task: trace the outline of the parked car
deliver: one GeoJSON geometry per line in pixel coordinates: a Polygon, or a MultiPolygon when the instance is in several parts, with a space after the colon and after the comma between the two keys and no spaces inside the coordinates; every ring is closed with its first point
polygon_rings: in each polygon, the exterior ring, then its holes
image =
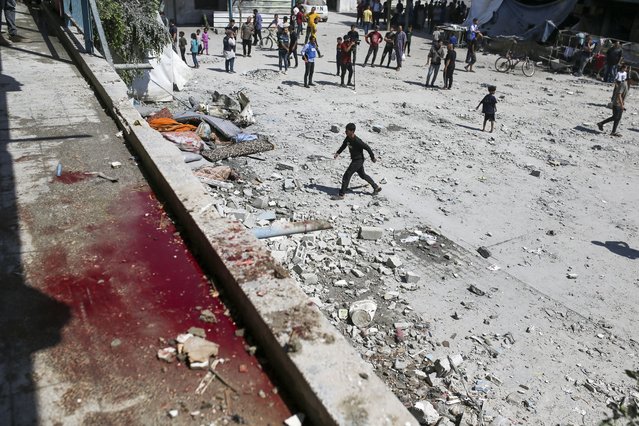
{"type": "Polygon", "coordinates": [[[305,13],[310,13],[311,8],[315,6],[316,12],[320,15],[322,22],[327,22],[329,13],[326,0],[304,0],[302,4],[303,4],[305,13]]]}

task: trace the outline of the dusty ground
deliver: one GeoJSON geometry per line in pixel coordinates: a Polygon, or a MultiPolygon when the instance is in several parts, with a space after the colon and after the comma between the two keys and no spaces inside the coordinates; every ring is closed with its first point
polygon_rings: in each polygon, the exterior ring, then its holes
{"type": "MultiPolygon", "coordinates": [[[[225,93],[242,90],[250,97],[258,123],[249,130],[269,135],[277,150],[261,155],[267,161],[241,160],[233,162],[243,174],[256,174],[266,183],[247,183],[255,195],[268,194],[280,218],[330,218],[335,228],[303,243],[312,255],[294,270],[319,275],[318,285],[302,284],[391,386],[408,407],[424,397],[437,405],[440,413],[460,420],[458,404],[442,404],[454,394],[470,395],[483,401],[485,419],[504,417],[512,421],[539,424],[595,424],[607,415],[606,400],[630,392],[632,384],[622,369],[638,369],[639,221],[634,209],[637,204],[639,138],[638,107],[632,91],[620,129],[624,137],[614,138],[599,132],[594,124],[606,116],[612,87],[590,80],[539,71],[529,79],[518,70],[506,75],[494,71],[495,55],[478,55],[477,73],[465,73],[460,62],[452,91],[423,89],[428,41],[419,33],[414,36],[411,54],[401,71],[356,66],[357,91],[339,87],[335,71],[333,39],[347,32],[351,17],[334,14],[329,22],[320,26],[320,46],[325,56],[316,62],[315,88],[303,88],[303,64],[284,75],[277,73],[277,52],[255,50],[251,58],[238,57],[233,75],[221,72],[225,63],[219,55],[199,59],[202,65],[180,97],[197,96],[203,103],[214,89],[225,93]],[[336,162],[331,158],[343,139],[343,126],[352,121],[358,125],[357,133],[379,156],[378,164],[366,163],[369,174],[384,183],[381,195],[372,199],[369,188],[358,187],[341,202],[331,201],[348,161],[344,155],[336,162]],[[339,310],[364,297],[373,297],[380,305],[374,328],[360,332],[339,316],[339,310]],[[433,360],[459,352],[466,358],[462,368],[469,392],[458,378],[429,384],[418,371],[428,372],[433,360]],[[498,110],[496,131],[492,134],[480,132],[482,115],[474,110],[489,84],[497,85],[498,110]],[[356,240],[358,226],[367,224],[385,228],[384,238],[375,242],[356,240]],[[437,237],[436,244],[400,241],[417,229],[437,237]],[[401,286],[402,268],[422,276],[415,286],[401,286]],[[392,253],[400,257],[405,265],[394,270],[380,267],[392,253]],[[499,349],[495,358],[471,336],[483,337],[499,349]],[[283,191],[281,177],[297,178],[297,191],[283,191]],[[404,342],[392,323],[410,321],[404,342]],[[489,392],[471,390],[477,379],[489,379],[489,392]],[[275,170],[278,160],[298,165],[298,171],[275,170]],[[493,255],[485,261],[474,252],[478,246],[486,246],[493,255]],[[483,297],[466,290],[471,283],[487,292],[483,297]],[[353,242],[339,245],[338,236],[352,236],[353,242]],[[350,271],[359,267],[365,274],[359,279],[350,271]],[[346,288],[333,286],[340,278],[348,281],[346,288]],[[378,123],[386,128],[381,134],[371,130],[378,123]],[[329,131],[334,124],[341,129],[338,134],[329,131]],[[539,178],[529,175],[533,169],[541,172],[539,178]]],[[[293,269],[292,254],[302,239],[298,237],[268,242],[293,269]]],[[[221,203],[250,210],[251,197],[238,192],[220,194],[221,203]]],[[[212,47],[221,49],[221,36],[213,36],[212,47]]],[[[366,49],[359,48],[358,63],[362,62],[366,49]]],[[[354,176],[351,187],[364,184],[354,176]]],[[[477,420],[468,412],[462,419],[477,420]]]]}

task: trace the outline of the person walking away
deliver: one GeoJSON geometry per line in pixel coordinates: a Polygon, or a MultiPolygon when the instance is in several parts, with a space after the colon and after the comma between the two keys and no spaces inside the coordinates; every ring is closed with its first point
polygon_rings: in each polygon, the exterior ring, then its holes
{"type": "Polygon", "coordinates": [[[363,23],[363,27],[365,35],[367,35],[373,23],[373,14],[370,6],[366,6],[365,11],[364,9],[362,17],[363,23]]]}
{"type": "Polygon", "coordinates": [[[278,37],[279,71],[282,72],[282,68],[284,68],[283,74],[286,74],[289,66],[288,59],[289,50],[290,44],[290,40],[288,32],[288,27],[284,27],[281,34],[278,37]]]}
{"type": "Polygon", "coordinates": [[[263,19],[261,15],[258,11],[258,9],[254,9],[253,11],[254,17],[254,31],[253,36],[254,40],[253,44],[254,46],[258,44],[258,39],[260,44],[262,43],[262,39],[261,32],[263,23],[263,19]]]}
{"type": "Polygon", "coordinates": [[[226,30],[226,34],[223,40],[223,55],[225,59],[225,69],[227,73],[234,73],[235,49],[236,42],[235,40],[235,36],[232,30],[226,30]]]}
{"type": "Polygon", "coordinates": [[[610,83],[614,81],[617,70],[623,58],[623,52],[619,41],[615,41],[606,53],[606,71],[604,81],[610,83]]]}
{"type": "Polygon", "coordinates": [[[298,55],[297,50],[298,38],[298,34],[294,27],[289,33],[290,42],[289,47],[289,53],[288,60],[290,64],[291,55],[294,58],[295,62],[294,68],[298,68],[298,55]]]}
{"type": "Polygon", "coordinates": [[[405,52],[407,57],[410,57],[410,50],[412,35],[413,30],[413,26],[409,24],[408,29],[406,33],[406,42],[404,46],[404,54],[405,52]]]}
{"type": "Polygon", "coordinates": [[[357,30],[355,25],[351,25],[351,29],[347,34],[347,36],[353,43],[351,50],[352,56],[352,63],[354,67],[356,63],[357,49],[357,47],[360,44],[359,33],[357,30]]]}
{"type": "Polygon", "coordinates": [[[621,136],[621,134],[617,132],[618,126],[622,117],[625,106],[625,99],[628,93],[630,82],[632,81],[636,83],[638,79],[637,73],[632,73],[629,78],[625,81],[615,83],[612,102],[612,116],[598,123],[597,124],[598,129],[603,132],[604,130],[604,125],[610,122],[614,122],[612,127],[611,136],[621,136]]]}
{"type": "Polygon", "coordinates": [[[348,71],[348,86],[353,86],[352,82],[353,70],[353,66],[351,62],[351,52],[354,42],[347,37],[340,45],[341,57],[340,66],[341,64],[341,87],[345,87],[344,81],[346,72],[348,71]]]}
{"type": "Polygon", "coordinates": [[[358,0],[357,5],[356,11],[357,11],[356,21],[356,25],[358,26],[362,26],[363,24],[363,20],[364,4],[365,6],[364,0],[358,0]]]}
{"type": "MultiPolygon", "coordinates": [[[[171,20],[169,24],[169,32],[173,49],[177,54],[177,48],[177,43],[178,29],[173,20],[171,20]]],[[[14,3],[15,5],[15,0],[14,3]]]]}
{"type": "Polygon", "coordinates": [[[494,128],[494,123],[495,119],[497,99],[495,98],[496,86],[490,85],[488,88],[488,94],[481,100],[476,108],[477,109],[482,105],[482,112],[484,116],[482,131],[485,131],[487,121],[490,121],[491,125],[490,129],[490,133],[492,133],[494,128]]]}
{"type": "Polygon", "coordinates": [[[381,187],[376,184],[372,178],[365,173],[364,164],[365,159],[364,154],[364,150],[368,153],[373,163],[377,162],[371,147],[363,142],[360,138],[355,135],[356,126],[353,122],[346,125],[346,136],[341,146],[334,155],[334,159],[337,159],[342,152],[348,147],[351,158],[351,162],[343,176],[340,190],[338,195],[334,196],[333,199],[338,200],[342,200],[346,194],[352,175],[356,173],[364,180],[373,187],[373,195],[377,194],[381,191],[381,187]]]}
{"type": "Polygon", "coordinates": [[[317,56],[317,51],[315,43],[315,39],[312,35],[309,39],[309,42],[304,45],[301,51],[302,58],[305,64],[304,87],[315,86],[315,85],[312,81],[313,77],[315,64],[315,60],[317,56]]]}
{"type": "Polygon", "coordinates": [[[430,64],[427,75],[426,83],[426,87],[435,87],[435,82],[441,65],[441,61],[445,58],[446,52],[442,45],[441,40],[434,41],[434,43],[429,52],[426,66],[430,64]],[[432,76],[432,82],[431,79],[431,74],[432,76]]]}
{"type": "Polygon", "coordinates": [[[402,25],[398,25],[398,31],[394,40],[394,45],[397,63],[396,71],[398,71],[401,69],[403,58],[404,53],[404,48],[406,44],[407,40],[407,36],[403,29],[402,25]]]}
{"type": "Polygon", "coordinates": [[[179,31],[179,44],[180,54],[182,59],[186,64],[187,62],[185,56],[187,44],[188,44],[183,31],[179,31]]]}
{"type": "Polygon", "coordinates": [[[197,59],[198,49],[198,42],[197,38],[196,33],[192,33],[191,36],[191,48],[190,50],[192,55],[192,59],[194,64],[194,68],[199,68],[199,64],[197,59]]]}
{"type": "Polygon", "coordinates": [[[379,33],[377,24],[375,25],[372,32],[368,33],[365,37],[366,42],[369,46],[368,52],[363,65],[365,67],[371,54],[373,55],[371,62],[371,67],[375,68],[375,62],[379,47],[379,45],[383,39],[381,33],[379,33]]]}
{"type": "Polygon", "coordinates": [[[391,26],[391,28],[384,37],[385,45],[380,62],[380,66],[382,66],[385,58],[388,53],[388,61],[386,67],[389,68],[394,47],[395,34],[394,30],[391,26]]]}
{"type": "Polygon", "coordinates": [[[252,17],[248,17],[245,23],[243,23],[240,29],[240,33],[242,41],[243,51],[243,56],[251,57],[252,43],[251,39],[254,35],[255,27],[252,21],[252,17]]]}
{"type": "Polygon", "coordinates": [[[444,77],[444,88],[449,90],[452,88],[454,71],[455,71],[456,53],[454,46],[449,42],[447,49],[447,54],[445,58],[444,77]]]}

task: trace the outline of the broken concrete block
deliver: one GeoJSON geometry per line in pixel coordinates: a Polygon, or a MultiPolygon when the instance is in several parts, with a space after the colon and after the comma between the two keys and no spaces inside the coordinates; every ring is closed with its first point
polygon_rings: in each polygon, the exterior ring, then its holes
{"type": "Polygon", "coordinates": [[[217,323],[217,320],[215,315],[211,310],[207,309],[201,311],[199,318],[201,321],[209,323],[217,323]]]}
{"type": "Polygon", "coordinates": [[[350,246],[352,243],[352,241],[350,237],[343,235],[344,236],[340,236],[337,241],[337,245],[344,246],[350,246]]]}
{"type": "Polygon", "coordinates": [[[351,271],[353,275],[354,275],[358,278],[360,278],[364,276],[365,274],[360,270],[358,269],[354,269],[351,271]]]}
{"type": "Polygon", "coordinates": [[[313,285],[318,283],[318,277],[316,274],[310,273],[302,273],[301,276],[304,283],[309,285],[313,285]]]}
{"type": "Polygon", "coordinates": [[[364,227],[360,227],[359,233],[359,237],[360,239],[369,240],[376,240],[382,237],[383,235],[383,229],[375,227],[374,227],[362,226],[364,227]]]}
{"type": "Polygon", "coordinates": [[[261,196],[255,198],[252,203],[252,206],[259,209],[264,209],[268,207],[269,200],[269,196],[261,196]]]}
{"type": "Polygon", "coordinates": [[[408,362],[404,360],[399,359],[395,359],[394,364],[393,366],[395,370],[401,371],[405,370],[408,366],[408,362]]]}
{"type": "Polygon", "coordinates": [[[208,362],[209,358],[218,354],[219,347],[216,343],[208,341],[202,338],[193,336],[184,342],[183,350],[187,355],[191,363],[195,363],[208,362]]]}
{"type": "Polygon", "coordinates": [[[157,354],[157,358],[166,362],[170,363],[174,361],[176,357],[176,349],[172,347],[169,347],[158,350],[157,354]]]}
{"type": "Polygon", "coordinates": [[[285,179],[283,185],[284,192],[285,191],[292,191],[296,189],[296,185],[294,180],[292,179],[285,179]]]}
{"type": "Polygon", "coordinates": [[[407,272],[404,276],[404,281],[407,283],[417,283],[420,279],[421,277],[418,275],[412,272],[407,272]]]}
{"type": "Polygon", "coordinates": [[[438,378],[439,377],[444,377],[446,376],[450,373],[451,369],[450,363],[447,358],[440,358],[442,359],[437,359],[434,364],[435,370],[438,378]]]}
{"type": "Polygon", "coordinates": [[[347,281],[345,280],[339,280],[335,282],[334,281],[334,286],[337,287],[347,287],[348,285],[347,281]]]}
{"type": "Polygon", "coordinates": [[[487,258],[491,256],[491,254],[489,250],[486,247],[482,246],[478,248],[477,251],[483,258],[487,258]]]}
{"type": "Polygon", "coordinates": [[[394,269],[399,267],[403,264],[401,260],[398,256],[390,256],[385,263],[387,267],[394,269]]]}
{"type": "Polygon", "coordinates": [[[206,338],[206,333],[204,329],[203,328],[195,327],[191,327],[190,329],[189,327],[188,333],[192,334],[194,336],[200,337],[204,339],[206,338]]]}
{"type": "Polygon", "coordinates": [[[287,170],[294,171],[294,172],[298,170],[298,167],[295,165],[290,163],[282,162],[278,162],[276,165],[276,169],[281,170],[287,170]]]}
{"type": "Polygon", "coordinates": [[[417,419],[420,424],[425,425],[433,425],[437,423],[440,418],[440,415],[430,402],[424,400],[416,402],[414,406],[409,409],[412,415],[417,419]]]}

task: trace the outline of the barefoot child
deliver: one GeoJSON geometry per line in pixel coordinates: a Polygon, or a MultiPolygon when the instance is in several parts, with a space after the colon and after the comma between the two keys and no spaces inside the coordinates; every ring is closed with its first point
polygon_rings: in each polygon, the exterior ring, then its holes
{"type": "Polygon", "coordinates": [[[496,105],[497,101],[494,95],[496,91],[496,87],[492,85],[488,87],[489,94],[484,97],[480,102],[476,108],[477,110],[481,104],[482,106],[483,104],[482,111],[484,114],[484,119],[482,131],[485,131],[487,121],[490,121],[491,125],[490,130],[491,134],[493,132],[495,117],[496,109],[496,105]]]}

